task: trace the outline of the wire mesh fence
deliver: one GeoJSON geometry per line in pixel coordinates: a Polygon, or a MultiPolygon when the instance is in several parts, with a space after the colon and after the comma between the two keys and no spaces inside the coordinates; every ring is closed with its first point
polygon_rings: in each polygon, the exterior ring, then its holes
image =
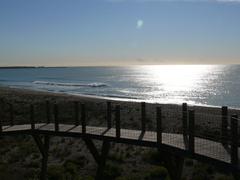
{"type": "MultiPolygon", "coordinates": [[[[0,100],[0,107],[1,121],[3,126],[15,124],[31,124],[31,117],[34,117],[34,123],[55,123],[57,118],[58,124],[75,125],[83,125],[84,120],[86,127],[86,133],[91,134],[106,136],[126,138],[143,141],[156,142],[179,148],[184,150],[188,150],[192,149],[195,153],[205,155],[209,157],[229,162],[231,161],[231,149],[234,145],[234,141],[238,148],[240,145],[240,121],[239,116],[231,117],[233,113],[239,115],[239,111],[232,109],[228,109],[226,114],[223,113],[223,108],[216,108],[193,106],[189,106],[184,109],[183,106],[175,105],[148,104],[128,102],[124,103],[112,101],[109,105],[107,102],[96,102],[92,101],[87,103],[83,102],[69,101],[39,101],[32,103],[27,101],[6,101],[0,100]],[[189,116],[189,110],[194,110],[194,124],[189,116]],[[233,137],[232,124],[234,118],[236,126],[235,137],[233,137]],[[157,112],[157,107],[160,107],[161,113],[161,118],[157,112]],[[158,121],[160,117],[161,123],[161,127],[159,131],[158,127],[158,121]],[[116,106],[120,106],[119,112],[117,112],[116,106]],[[33,103],[33,110],[30,108],[33,103]],[[233,141],[233,138],[238,139],[233,141]]],[[[63,127],[61,126],[59,130],[69,131],[73,128],[69,126],[63,127]]],[[[83,132],[82,126],[78,131],[83,132]]],[[[54,130],[54,125],[50,128],[54,130]]]]}

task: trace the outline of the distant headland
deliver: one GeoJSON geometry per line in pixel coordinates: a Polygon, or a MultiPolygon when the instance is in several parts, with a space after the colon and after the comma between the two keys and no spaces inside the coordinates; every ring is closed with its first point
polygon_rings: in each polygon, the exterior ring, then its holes
{"type": "Polygon", "coordinates": [[[61,66],[56,67],[52,66],[53,67],[48,66],[50,67],[46,66],[48,67],[44,66],[0,66],[0,69],[25,69],[40,68],[67,68],[63,66],[59,67],[61,66]]]}
{"type": "Polygon", "coordinates": [[[45,66],[0,66],[0,69],[10,69],[23,68],[45,68],[45,66]]]}

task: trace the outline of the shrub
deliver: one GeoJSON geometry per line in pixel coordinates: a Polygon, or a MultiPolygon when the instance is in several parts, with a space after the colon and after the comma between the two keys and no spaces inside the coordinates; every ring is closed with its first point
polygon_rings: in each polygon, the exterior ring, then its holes
{"type": "Polygon", "coordinates": [[[48,167],[48,179],[51,180],[64,180],[63,173],[64,175],[64,168],[62,166],[56,165],[52,165],[48,167]]]}
{"type": "Polygon", "coordinates": [[[192,159],[188,159],[185,161],[185,165],[188,166],[193,166],[193,160],[192,159]]]}
{"type": "Polygon", "coordinates": [[[166,168],[161,166],[157,166],[150,170],[149,171],[145,177],[145,179],[152,179],[159,178],[164,180],[167,179],[168,175],[168,172],[166,168]]]}
{"type": "Polygon", "coordinates": [[[154,150],[153,152],[153,150],[151,151],[144,152],[144,154],[142,156],[143,161],[153,164],[161,164],[161,156],[160,152],[154,150]]]}
{"type": "Polygon", "coordinates": [[[37,153],[39,152],[36,146],[37,145],[32,144],[34,143],[28,142],[26,143],[22,143],[18,145],[18,150],[22,156],[26,156],[33,153],[37,153]]]}
{"type": "Polygon", "coordinates": [[[234,180],[234,178],[230,176],[224,175],[220,175],[216,177],[215,176],[215,180],[234,180]]]}
{"type": "Polygon", "coordinates": [[[122,169],[118,166],[115,164],[111,163],[107,163],[103,174],[104,179],[114,179],[119,176],[121,175],[121,173],[122,169]]]}
{"type": "Polygon", "coordinates": [[[33,153],[32,158],[33,159],[39,159],[40,158],[40,154],[36,153],[33,153]]]}
{"type": "Polygon", "coordinates": [[[34,160],[30,161],[26,164],[26,167],[32,168],[36,168],[35,169],[40,167],[40,163],[37,161],[32,161],[34,160]]]}
{"type": "Polygon", "coordinates": [[[11,174],[9,170],[9,165],[6,163],[0,163],[0,175],[1,179],[6,179],[10,177],[9,175],[11,174]]]}
{"type": "Polygon", "coordinates": [[[85,165],[86,161],[86,157],[83,156],[83,155],[80,155],[76,156],[72,159],[67,161],[70,161],[75,164],[81,167],[83,167],[85,165]]]}
{"type": "Polygon", "coordinates": [[[195,165],[193,169],[192,179],[195,180],[209,179],[213,179],[211,177],[211,174],[213,174],[213,168],[210,166],[205,164],[199,163],[195,165]]]}
{"type": "Polygon", "coordinates": [[[64,164],[65,171],[69,173],[74,176],[77,174],[77,165],[73,162],[69,160],[67,160],[64,164]]]}
{"type": "Polygon", "coordinates": [[[139,174],[135,174],[133,175],[118,177],[114,180],[140,180],[144,178],[139,174]]]}
{"type": "Polygon", "coordinates": [[[76,180],[94,180],[94,177],[90,176],[85,176],[87,177],[78,177],[78,179],[76,180]]]}
{"type": "Polygon", "coordinates": [[[24,172],[24,178],[29,179],[29,178],[32,179],[37,179],[38,177],[39,171],[35,170],[37,169],[32,168],[28,168],[27,171],[24,172]]]}
{"type": "Polygon", "coordinates": [[[125,157],[128,158],[131,156],[130,152],[126,152],[125,157]]]}
{"type": "Polygon", "coordinates": [[[111,153],[108,157],[110,160],[119,162],[123,162],[123,156],[121,154],[117,153],[111,153]]]}

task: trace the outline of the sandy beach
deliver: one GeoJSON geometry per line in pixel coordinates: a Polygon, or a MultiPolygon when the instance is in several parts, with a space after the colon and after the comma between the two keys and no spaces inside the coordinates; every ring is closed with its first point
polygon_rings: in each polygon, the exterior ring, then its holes
{"type": "MultiPolygon", "coordinates": [[[[84,103],[86,107],[87,117],[87,125],[102,126],[106,126],[106,102],[111,101],[113,110],[117,104],[121,106],[121,127],[128,129],[141,129],[141,106],[140,102],[120,101],[110,100],[99,98],[52,93],[5,87],[0,87],[0,98],[1,112],[3,124],[7,124],[9,116],[9,104],[12,104],[14,108],[14,123],[18,124],[29,123],[29,108],[30,104],[34,104],[35,108],[35,118],[37,122],[46,122],[45,103],[50,100],[51,105],[51,113],[52,111],[52,106],[55,102],[59,107],[59,118],[61,123],[74,123],[74,102],[84,103]]],[[[49,171],[54,171],[49,173],[56,173],[55,171],[61,171],[62,166],[67,166],[69,162],[73,163],[77,169],[77,174],[84,177],[90,176],[94,176],[96,168],[94,161],[81,139],[52,137],[50,146],[49,171]],[[76,160],[81,162],[79,165],[76,160]]],[[[21,177],[31,177],[35,176],[39,173],[40,161],[40,156],[31,137],[3,137],[0,142],[5,147],[0,150],[6,155],[0,159],[0,165],[8,163],[14,167],[9,169],[6,173],[6,178],[10,175],[12,170],[17,170],[21,177]],[[25,159],[19,156],[24,152],[27,155],[25,159]],[[16,147],[16,143],[21,145],[16,147]],[[30,163],[35,162],[35,166],[30,163]],[[30,170],[27,168],[30,166],[30,170]]],[[[150,169],[154,167],[154,163],[147,163],[142,159],[150,153],[154,153],[152,149],[136,147],[127,145],[112,144],[113,147],[111,153],[113,163],[120,164],[125,162],[124,171],[121,170],[121,176],[127,176],[130,174],[139,174],[144,169],[150,169]]],[[[147,130],[155,131],[156,127],[156,107],[162,107],[163,127],[163,132],[182,133],[182,106],[171,104],[156,104],[146,103],[147,130]]],[[[218,137],[221,126],[221,107],[188,106],[195,111],[197,131],[199,136],[207,132],[210,137],[218,137]]],[[[194,168],[185,167],[184,176],[190,177],[194,170],[194,168]]],[[[229,115],[240,111],[234,109],[229,109],[229,115]]],[[[114,125],[114,111],[112,118],[114,125]]],[[[15,179],[14,175],[11,175],[12,179],[15,179]]],[[[50,120],[53,121],[53,115],[50,120]]],[[[100,146],[99,142],[96,143],[100,146]]]]}
{"type": "MultiPolygon", "coordinates": [[[[112,102],[113,111],[116,105],[120,105],[121,109],[121,117],[122,127],[127,129],[130,128],[135,128],[139,130],[141,121],[141,106],[140,102],[123,100],[123,101],[91,96],[81,96],[47,92],[13,88],[5,87],[1,86],[0,89],[0,102],[2,106],[3,116],[3,121],[7,121],[9,108],[9,104],[13,104],[16,117],[16,123],[23,123],[20,121],[28,121],[29,117],[29,107],[32,103],[36,108],[35,114],[36,116],[36,121],[44,122],[46,110],[45,105],[47,100],[50,102],[52,111],[52,105],[56,103],[59,105],[60,112],[59,116],[62,123],[71,123],[74,119],[74,102],[85,103],[87,115],[87,124],[92,125],[102,126],[106,125],[106,115],[107,101],[112,102]]],[[[156,120],[156,107],[161,107],[163,120],[163,128],[165,131],[178,132],[182,129],[182,104],[168,104],[146,103],[146,108],[147,126],[148,130],[155,130],[156,120]]],[[[195,110],[196,125],[202,126],[206,126],[210,128],[220,128],[221,120],[221,107],[201,106],[188,105],[188,110],[195,110]]],[[[239,114],[240,110],[229,108],[229,116],[233,114],[239,114]]],[[[111,117],[114,123],[114,111],[111,117]]]]}

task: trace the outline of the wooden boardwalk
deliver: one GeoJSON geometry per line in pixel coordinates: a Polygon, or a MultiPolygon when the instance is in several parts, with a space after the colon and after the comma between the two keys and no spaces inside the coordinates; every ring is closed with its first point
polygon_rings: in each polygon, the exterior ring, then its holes
{"type": "MultiPolygon", "coordinates": [[[[138,144],[142,146],[157,147],[160,145],[157,142],[157,133],[152,131],[147,131],[143,133],[141,130],[137,130],[121,129],[120,139],[116,137],[116,128],[111,128],[109,129],[105,127],[100,127],[86,126],[86,135],[96,139],[107,139],[114,142],[114,141],[127,142],[127,141],[131,144],[138,144]]],[[[59,129],[56,133],[55,128],[55,124],[51,123],[47,124],[42,123],[40,124],[35,124],[35,128],[33,131],[31,128],[31,124],[18,125],[10,126],[3,126],[2,131],[2,135],[19,134],[26,133],[36,133],[53,135],[62,136],[74,137],[83,136],[82,129],[81,125],[76,126],[67,124],[59,124],[59,129]]],[[[195,137],[195,155],[203,156],[218,161],[225,163],[231,163],[231,155],[227,148],[222,145],[222,143],[200,138],[195,137]]],[[[162,144],[170,147],[178,149],[180,153],[180,151],[187,151],[184,141],[183,135],[181,134],[166,133],[162,133],[162,144]]],[[[240,148],[238,148],[238,153],[240,157],[240,148]]]]}
{"type": "Polygon", "coordinates": [[[146,113],[145,102],[141,103],[141,130],[125,129],[121,128],[120,110],[120,106],[116,105],[115,109],[111,108],[111,103],[107,101],[107,110],[106,115],[107,127],[87,126],[86,109],[83,103],[80,109],[78,102],[74,102],[74,119],[72,124],[63,124],[59,123],[59,116],[58,105],[54,103],[53,110],[53,118],[50,122],[50,110],[49,102],[46,102],[46,123],[41,123],[35,122],[34,113],[34,106],[30,104],[30,113],[29,124],[22,124],[20,125],[14,124],[14,115],[13,107],[10,105],[10,118],[7,122],[11,125],[3,125],[0,117],[0,136],[28,134],[33,137],[42,155],[41,180],[47,180],[47,166],[49,146],[49,140],[51,136],[74,137],[82,138],[90,152],[93,156],[98,166],[96,177],[98,179],[102,179],[102,174],[110,147],[110,142],[127,144],[155,148],[159,150],[162,158],[168,169],[170,175],[172,179],[180,180],[185,157],[189,157],[201,161],[213,164],[226,170],[227,169],[235,174],[240,171],[240,150],[238,126],[239,119],[237,115],[232,115],[230,119],[230,124],[228,124],[229,115],[226,107],[222,107],[221,130],[221,136],[210,141],[207,134],[201,138],[196,135],[195,128],[195,110],[187,110],[187,104],[183,102],[182,113],[182,122],[183,130],[182,134],[170,133],[163,132],[162,125],[162,114],[161,107],[156,107],[156,131],[146,131],[146,113]],[[103,143],[101,152],[98,151],[92,140],[101,140],[103,143]],[[112,126],[112,112],[116,113],[114,118],[115,126],[112,126]],[[78,112],[81,108],[81,114],[78,112]]]}

